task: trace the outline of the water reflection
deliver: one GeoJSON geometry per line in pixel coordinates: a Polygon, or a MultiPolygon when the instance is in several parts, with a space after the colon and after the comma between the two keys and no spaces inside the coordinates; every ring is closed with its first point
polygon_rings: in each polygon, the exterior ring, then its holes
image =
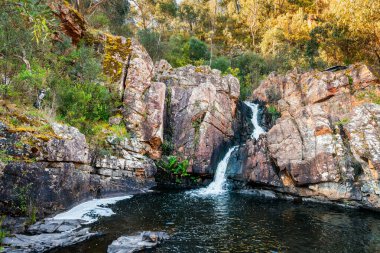
{"type": "Polygon", "coordinates": [[[218,196],[202,197],[194,197],[180,193],[153,193],[137,196],[119,203],[114,209],[117,215],[102,219],[94,225],[94,229],[106,233],[103,237],[97,238],[72,247],[55,251],[60,253],[77,252],[88,252],[95,253],[106,252],[107,245],[121,235],[130,235],[146,230],[166,231],[171,235],[171,239],[166,242],[154,252],[195,252],[199,253],[208,252],[380,252],[380,216],[373,213],[338,209],[333,207],[310,204],[295,205],[284,201],[259,199],[253,196],[234,193],[223,194],[218,196]]]}

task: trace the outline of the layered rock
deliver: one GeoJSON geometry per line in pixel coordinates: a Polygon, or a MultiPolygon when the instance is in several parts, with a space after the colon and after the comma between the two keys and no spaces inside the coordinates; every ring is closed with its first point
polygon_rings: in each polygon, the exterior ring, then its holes
{"type": "MultiPolygon", "coordinates": [[[[23,118],[26,125],[21,127],[16,127],[0,122],[0,146],[2,151],[0,169],[0,207],[3,213],[15,215],[34,215],[42,217],[66,208],[86,198],[98,197],[114,193],[122,193],[128,191],[134,191],[154,185],[154,176],[156,168],[152,160],[142,155],[137,144],[133,146],[132,140],[125,139],[119,142],[112,141],[115,137],[110,136],[108,144],[114,155],[100,156],[91,151],[84,135],[75,128],[55,123],[50,124],[47,122],[28,119],[24,114],[17,117],[23,118]],[[38,133],[39,129],[44,129],[42,133],[38,133]]],[[[17,115],[14,111],[12,115],[17,115]]],[[[3,119],[7,121],[7,116],[3,119]]]]}
{"type": "Polygon", "coordinates": [[[346,69],[335,72],[321,72],[317,71],[302,73],[296,70],[284,76],[272,74],[267,78],[253,94],[254,99],[273,104],[281,112],[281,116],[267,134],[266,144],[259,143],[247,148],[259,162],[256,170],[250,165],[244,165],[245,178],[252,183],[258,183],[273,187],[278,191],[289,193],[301,196],[344,202],[369,208],[380,209],[379,180],[378,181],[380,140],[379,115],[380,105],[373,103],[373,98],[379,93],[380,81],[375,71],[364,65],[352,65],[346,69]],[[266,157],[254,153],[263,146],[267,146],[266,157]],[[270,162],[275,162],[275,169],[267,166],[270,162]],[[268,177],[275,170],[277,177],[268,177]],[[270,180],[262,180],[263,177],[270,180]]]}
{"type": "Polygon", "coordinates": [[[200,174],[213,174],[213,166],[219,158],[218,154],[223,144],[229,142],[233,136],[233,124],[236,114],[236,110],[239,93],[239,83],[237,79],[231,75],[224,76],[217,70],[212,70],[207,66],[193,67],[195,66],[189,66],[173,69],[166,61],[161,61],[157,66],[157,80],[166,84],[167,88],[166,93],[165,138],[166,145],[171,146],[175,154],[189,160],[190,161],[189,172],[200,174]]]}

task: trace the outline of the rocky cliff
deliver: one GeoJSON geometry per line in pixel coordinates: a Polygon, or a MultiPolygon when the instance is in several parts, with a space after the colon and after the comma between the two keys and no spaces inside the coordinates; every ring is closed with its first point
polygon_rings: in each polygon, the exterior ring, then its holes
{"type": "Polygon", "coordinates": [[[266,135],[261,136],[258,140],[249,141],[240,148],[241,162],[238,175],[251,184],[270,188],[276,191],[293,195],[331,201],[380,210],[380,188],[378,173],[380,169],[379,163],[380,141],[380,107],[378,103],[380,81],[377,72],[366,66],[360,65],[350,65],[347,69],[334,72],[328,71],[321,72],[315,71],[303,73],[295,70],[283,76],[272,74],[267,78],[253,94],[253,98],[264,102],[276,108],[282,114],[266,135]]]}
{"type": "Polygon", "coordinates": [[[239,96],[240,88],[238,80],[231,75],[223,76],[219,70],[212,70],[207,66],[200,66],[198,67],[190,66],[174,69],[165,61],[162,61],[157,64],[157,73],[156,77],[158,81],[165,83],[166,87],[165,122],[165,145],[169,146],[175,155],[182,157],[189,160],[190,164],[188,171],[195,174],[213,174],[213,169],[220,158],[219,151],[223,149],[223,144],[230,142],[234,135],[233,128],[233,123],[236,117],[236,109],[239,96]]]}
{"type": "Polygon", "coordinates": [[[129,191],[137,191],[155,185],[154,178],[157,170],[155,160],[161,159],[163,149],[166,155],[174,155],[181,160],[189,160],[188,173],[212,176],[215,165],[225,144],[231,141],[234,134],[234,120],[236,116],[239,93],[239,81],[231,75],[223,76],[219,71],[204,67],[188,66],[176,69],[172,68],[167,62],[161,61],[155,66],[145,49],[136,40],[94,31],[88,28],[86,22],[69,4],[53,0],[51,7],[56,15],[61,19],[63,31],[72,38],[74,44],[81,40],[96,47],[103,59],[102,63],[104,74],[108,76],[112,86],[120,91],[122,105],[102,131],[102,144],[96,143],[91,145],[84,135],[76,128],[57,123],[40,115],[40,112],[29,113],[8,101],[1,101],[0,122],[0,208],[3,213],[14,215],[24,215],[42,217],[64,209],[84,199],[129,191]],[[108,129],[113,125],[125,128],[130,136],[119,136],[108,129]]]}

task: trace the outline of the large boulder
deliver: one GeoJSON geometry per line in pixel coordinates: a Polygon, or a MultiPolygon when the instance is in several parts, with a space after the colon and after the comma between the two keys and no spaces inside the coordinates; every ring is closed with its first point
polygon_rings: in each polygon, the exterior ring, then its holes
{"type": "Polygon", "coordinates": [[[43,160],[59,162],[72,162],[76,163],[89,164],[89,148],[85,136],[76,128],[56,123],[52,123],[52,128],[54,132],[58,138],[53,138],[48,141],[44,146],[44,153],[47,154],[42,157],[43,160]]]}
{"type": "Polygon", "coordinates": [[[189,172],[200,174],[213,174],[213,166],[218,159],[217,155],[223,144],[229,141],[233,136],[233,124],[236,114],[236,109],[239,96],[239,83],[237,79],[231,75],[223,76],[219,70],[212,70],[207,66],[189,66],[173,69],[167,62],[161,61],[157,66],[157,72],[156,76],[157,80],[166,84],[167,88],[166,95],[165,144],[173,147],[175,154],[190,160],[189,172]]]}

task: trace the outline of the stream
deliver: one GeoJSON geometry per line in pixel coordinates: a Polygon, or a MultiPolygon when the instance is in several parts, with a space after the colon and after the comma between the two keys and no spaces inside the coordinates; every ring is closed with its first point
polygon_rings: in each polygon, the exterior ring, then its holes
{"type": "Polygon", "coordinates": [[[112,207],[115,215],[102,218],[93,225],[92,230],[104,232],[103,236],[93,238],[73,246],[52,251],[56,253],[104,253],[111,242],[123,235],[134,235],[144,231],[165,231],[172,237],[155,250],[145,252],[192,252],[196,253],[213,252],[380,252],[380,214],[363,211],[346,209],[333,206],[311,203],[295,204],[289,201],[273,199],[264,199],[250,194],[227,192],[218,195],[200,196],[193,196],[185,192],[153,192],[135,196],[130,199],[122,200],[112,207]]]}

